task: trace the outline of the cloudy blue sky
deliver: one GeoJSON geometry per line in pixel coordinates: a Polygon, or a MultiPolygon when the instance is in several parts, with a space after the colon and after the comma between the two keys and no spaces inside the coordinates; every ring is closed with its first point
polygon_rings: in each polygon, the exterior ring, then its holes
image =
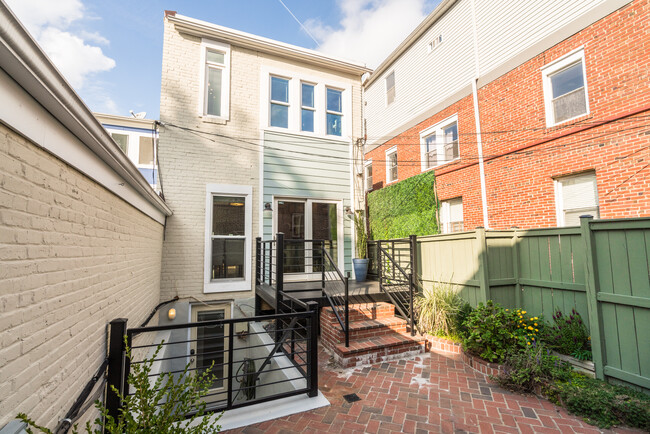
{"type": "Polygon", "coordinates": [[[308,31],[304,31],[279,0],[110,0],[4,0],[15,13],[92,110],[112,114],[128,115],[129,110],[148,112],[146,117],[156,119],[159,114],[159,103],[164,9],[175,10],[180,14],[312,49],[362,62],[374,68],[436,6],[439,0],[282,0],[308,31]]]}

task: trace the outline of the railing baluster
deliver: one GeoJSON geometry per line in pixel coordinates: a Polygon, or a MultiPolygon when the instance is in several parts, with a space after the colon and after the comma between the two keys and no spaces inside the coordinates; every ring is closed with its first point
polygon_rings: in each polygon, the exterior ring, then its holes
{"type": "Polygon", "coordinates": [[[345,314],[345,348],[349,347],[349,271],[345,277],[344,284],[344,292],[345,314]]]}
{"type": "Polygon", "coordinates": [[[309,390],[308,395],[310,397],[314,397],[318,396],[318,337],[319,315],[318,303],[311,301],[307,303],[308,308],[311,313],[309,320],[310,328],[310,336],[308,342],[309,347],[308,358],[308,364],[307,368],[308,376],[307,381],[309,390]]]}
{"type": "Polygon", "coordinates": [[[227,376],[228,380],[227,391],[227,406],[230,407],[232,406],[233,375],[234,344],[234,334],[233,332],[234,326],[233,322],[228,325],[228,338],[229,352],[227,353],[228,359],[228,372],[227,376]]]}

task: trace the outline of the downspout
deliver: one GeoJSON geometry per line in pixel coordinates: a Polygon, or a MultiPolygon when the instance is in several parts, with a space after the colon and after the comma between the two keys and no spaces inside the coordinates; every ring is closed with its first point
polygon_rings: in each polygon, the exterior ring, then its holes
{"type": "Polygon", "coordinates": [[[477,147],[480,180],[481,188],[481,195],[483,218],[483,225],[485,229],[489,229],[486,186],[482,141],[481,130],[480,115],[477,90],[477,85],[480,74],[480,67],[478,51],[478,42],[475,7],[475,0],[471,0],[471,6],[473,31],[475,62],[475,76],[471,81],[473,97],[477,147]]]}

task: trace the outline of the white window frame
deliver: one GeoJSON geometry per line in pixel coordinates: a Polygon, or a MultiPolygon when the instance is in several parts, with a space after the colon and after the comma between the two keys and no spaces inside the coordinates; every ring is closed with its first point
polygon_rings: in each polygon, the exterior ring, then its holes
{"type": "MultiPolygon", "coordinates": [[[[317,85],[318,84],[302,80],[300,82],[300,112],[299,127],[301,132],[315,133],[317,129],[317,125],[316,124],[318,120],[316,110],[316,99],[317,85]],[[307,110],[313,112],[313,127],[314,131],[308,131],[302,129],[302,110],[307,110]],[[308,85],[313,87],[313,103],[313,107],[305,106],[303,104],[303,85],[308,85]]],[[[270,124],[270,118],[269,120],[269,126],[270,124]]]]}
{"type": "Polygon", "coordinates": [[[395,70],[392,70],[391,72],[387,74],[384,80],[385,90],[385,103],[386,107],[395,102],[396,98],[396,91],[395,93],[396,83],[395,70]],[[393,85],[390,89],[388,86],[388,78],[392,75],[393,77],[393,85]],[[389,101],[389,90],[393,88],[393,97],[392,101],[389,101]]]}
{"type": "Polygon", "coordinates": [[[421,171],[431,170],[454,161],[460,160],[460,131],[458,123],[458,115],[453,115],[434,125],[425,129],[420,132],[420,143],[421,147],[420,151],[421,171]],[[428,168],[427,160],[428,162],[426,139],[435,134],[436,136],[436,146],[441,147],[443,151],[442,155],[444,155],[444,148],[445,144],[444,141],[443,130],[456,122],[459,139],[459,148],[458,157],[448,161],[444,161],[428,168]]]}
{"type": "MultiPolygon", "coordinates": [[[[386,170],[386,183],[388,184],[393,183],[399,180],[399,170],[395,179],[390,179],[390,163],[389,156],[393,154],[397,154],[397,146],[394,146],[385,151],[386,170]]],[[[397,162],[397,167],[399,167],[399,162],[397,162]]]]}
{"type": "Polygon", "coordinates": [[[440,217],[441,229],[441,234],[446,234],[456,232],[460,232],[451,230],[451,202],[460,201],[461,205],[463,208],[463,219],[460,221],[464,223],[464,209],[463,204],[462,197],[463,196],[459,197],[448,199],[441,201],[440,217]]]}
{"type": "Polygon", "coordinates": [[[443,35],[444,34],[440,33],[431,41],[427,44],[427,52],[430,53],[432,52],[443,43],[443,35]]]}
{"type": "Polygon", "coordinates": [[[345,89],[338,88],[333,86],[326,85],[325,88],[325,128],[324,126],[325,132],[329,137],[344,137],[346,119],[344,113],[344,103],[345,89]],[[341,116],[341,135],[328,135],[327,132],[327,114],[332,114],[341,116]],[[341,93],[341,112],[337,112],[332,110],[329,110],[327,106],[327,90],[332,90],[337,91],[341,93]]]}
{"type": "Polygon", "coordinates": [[[199,117],[209,120],[211,119],[225,121],[229,120],[230,84],[230,69],[231,49],[230,45],[202,38],[201,45],[199,87],[199,100],[198,107],[199,117]],[[210,67],[222,69],[221,110],[221,116],[207,114],[207,74],[210,67]],[[207,61],[207,51],[216,51],[224,53],[224,63],[223,67],[216,65],[209,65],[207,61]]]}
{"type": "MultiPolygon", "coordinates": [[[[292,125],[292,97],[293,89],[291,77],[287,77],[275,74],[270,74],[268,78],[269,83],[268,86],[268,125],[274,128],[282,130],[286,130],[291,129],[292,125]],[[273,104],[280,105],[287,107],[287,127],[273,126],[271,124],[271,107],[273,104]],[[287,81],[287,89],[288,93],[287,96],[287,102],[275,100],[272,99],[272,79],[274,78],[287,81]]],[[[301,97],[301,91],[300,94],[301,97]]]]}
{"type": "MultiPolygon", "coordinates": [[[[596,180],[596,201],[597,215],[593,215],[594,219],[598,219],[600,215],[600,203],[598,195],[596,171],[587,171],[554,178],[554,187],[556,207],[556,213],[557,227],[566,227],[563,203],[564,201],[562,183],[564,181],[572,178],[583,177],[587,175],[592,175],[596,180]]],[[[573,208],[577,210],[581,208],[573,208]]],[[[586,214],[588,211],[584,210],[586,214]]]]}
{"type": "MultiPolygon", "coordinates": [[[[372,160],[369,160],[365,162],[364,161],[363,179],[364,187],[364,191],[371,191],[373,190],[372,183],[369,187],[368,185],[368,173],[367,169],[370,168],[372,171],[372,160]]],[[[370,179],[372,180],[372,176],[370,179]]]]}
{"type": "Polygon", "coordinates": [[[247,291],[251,291],[252,243],[252,186],[217,184],[207,184],[206,189],[205,235],[204,266],[204,293],[247,291]],[[213,205],[212,200],[214,195],[219,196],[224,196],[245,197],[245,232],[244,279],[220,279],[220,281],[211,281],[211,251],[212,245],[211,241],[213,205]]]}
{"type": "Polygon", "coordinates": [[[542,74],[544,97],[546,120],[546,124],[547,128],[553,127],[565,123],[570,122],[576,119],[590,114],[588,86],[587,80],[586,65],[583,47],[580,47],[548,64],[541,68],[542,74]],[[553,101],[551,76],[560,71],[581,61],[582,67],[583,78],[585,93],[585,102],[586,112],[556,123],[555,119],[552,101],[553,101]]]}

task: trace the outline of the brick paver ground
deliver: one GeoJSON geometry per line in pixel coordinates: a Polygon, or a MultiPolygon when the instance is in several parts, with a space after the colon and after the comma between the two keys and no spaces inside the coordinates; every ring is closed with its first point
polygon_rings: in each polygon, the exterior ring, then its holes
{"type": "Polygon", "coordinates": [[[230,431],[250,434],[261,433],[294,433],[299,432],[358,433],[563,433],[638,432],[617,427],[614,431],[601,430],[584,422],[549,402],[535,397],[510,393],[492,383],[482,374],[466,366],[457,356],[428,353],[414,360],[399,360],[355,369],[339,370],[330,364],[329,355],[320,351],[320,389],[330,402],[330,406],[230,431]],[[342,395],[356,393],[362,400],[347,404],[342,395]]]}

